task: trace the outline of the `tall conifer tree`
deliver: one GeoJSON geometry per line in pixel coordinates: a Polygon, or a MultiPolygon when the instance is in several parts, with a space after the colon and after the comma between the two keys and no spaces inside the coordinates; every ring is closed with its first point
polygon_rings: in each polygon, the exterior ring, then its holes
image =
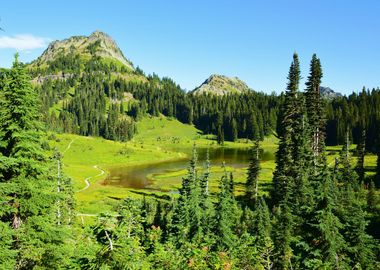
{"type": "Polygon", "coordinates": [[[325,125],[326,125],[324,106],[323,100],[320,93],[320,89],[321,81],[323,74],[321,64],[319,58],[317,58],[316,54],[313,54],[312,59],[310,65],[310,71],[306,85],[307,86],[305,96],[306,94],[306,101],[307,115],[309,123],[311,130],[311,138],[312,148],[314,159],[314,166],[321,162],[320,161],[321,157],[324,153],[325,125]]]}
{"type": "Polygon", "coordinates": [[[259,144],[257,140],[251,150],[251,156],[250,163],[248,169],[248,173],[246,183],[246,195],[245,193],[247,204],[253,207],[257,201],[258,197],[258,178],[260,170],[259,151],[259,144]]]}
{"type": "MultiPolygon", "coordinates": [[[[57,188],[55,178],[49,171],[46,156],[42,148],[41,124],[38,119],[38,101],[37,96],[33,89],[23,64],[18,61],[17,54],[13,66],[13,67],[3,75],[4,82],[0,100],[0,195],[2,202],[0,206],[0,216],[2,227],[6,227],[12,238],[12,245],[7,247],[13,250],[0,251],[0,254],[17,255],[12,258],[8,256],[7,263],[7,268],[16,264],[18,269],[45,268],[54,268],[58,265],[64,266],[64,260],[68,258],[63,250],[65,234],[61,226],[57,227],[58,220],[55,206],[58,200],[57,188]]],[[[6,237],[5,244],[11,239],[6,237]]]]}
{"type": "Polygon", "coordinates": [[[300,70],[298,55],[294,53],[292,62],[289,70],[287,90],[285,94],[285,98],[279,119],[279,131],[278,129],[279,145],[276,155],[276,167],[273,178],[273,185],[272,200],[275,205],[282,201],[290,191],[290,186],[294,185],[295,177],[295,173],[294,169],[295,163],[295,157],[294,153],[295,149],[295,144],[296,130],[295,128],[301,119],[302,109],[299,90],[300,70]]]}
{"type": "Polygon", "coordinates": [[[365,179],[364,161],[365,157],[365,148],[366,134],[364,129],[363,128],[362,132],[359,143],[358,142],[357,149],[357,158],[356,171],[358,175],[359,179],[359,183],[363,184],[365,179]]]}

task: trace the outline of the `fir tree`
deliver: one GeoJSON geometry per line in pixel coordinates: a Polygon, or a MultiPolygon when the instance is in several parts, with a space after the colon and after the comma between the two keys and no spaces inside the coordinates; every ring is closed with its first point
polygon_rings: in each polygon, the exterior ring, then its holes
{"type": "Polygon", "coordinates": [[[363,184],[365,179],[364,161],[365,157],[365,142],[366,140],[365,131],[363,128],[361,137],[356,149],[358,158],[357,161],[356,167],[356,171],[358,175],[359,179],[359,183],[363,184]]]}
{"type": "Polygon", "coordinates": [[[258,198],[258,180],[260,170],[259,151],[259,144],[257,140],[251,150],[252,152],[250,162],[248,169],[248,171],[246,183],[246,195],[245,193],[247,203],[253,208],[253,207],[256,203],[258,198]]]}
{"type": "Polygon", "coordinates": [[[314,53],[310,65],[310,71],[306,85],[307,86],[305,96],[306,94],[306,104],[308,121],[311,128],[311,137],[314,165],[317,165],[321,161],[321,157],[324,153],[325,124],[325,118],[324,105],[323,100],[320,94],[321,79],[323,75],[320,61],[314,53]]]}
{"type": "Polygon", "coordinates": [[[294,255],[291,246],[293,239],[292,235],[293,229],[293,216],[291,210],[287,201],[288,197],[285,197],[274,213],[274,222],[272,234],[272,238],[274,243],[274,251],[275,255],[273,261],[275,269],[293,269],[292,260],[294,255]]]}
{"type": "Polygon", "coordinates": [[[363,269],[374,269],[375,261],[375,256],[374,251],[375,241],[367,234],[366,229],[368,222],[366,219],[366,213],[362,208],[363,203],[361,201],[361,191],[356,191],[356,193],[349,182],[343,187],[341,199],[340,203],[342,224],[343,224],[343,233],[346,243],[346,250],[347,256],[350,260],[349,264],[353,267],[360,267],[363,269]]]}
{"type": "Polygon", "coordinates": [[[240,218],[238,208],[233,192],[233,184],[232,173],[229,178],[226,171],[225,172],[221,179],[219,187],[220,190],[217,197],[216,214],[216,224],[215,233],[217,245],[219,250],[227,250],[232,249],[235,245],[238,238],[237,237],[235,230],[237,222],[240,218]]]}
{"type": "Polygon", "coordinates": [[[344,257],[343,253],[345,246],[344,238],[340,232],[343,226],[336,212],[338,205],[339,192],[335,178],[330,176],[326,170],[324,171],[322,180],[317,187],[314,207],[310,209],[307,224],[303,231],[304,235],[301,245],[305,252],[300,254],[303,259],[300,266],[306,268],[317,268],[336,269],[345,268],[344,257]]]}
{"type": "Polygon", "coordinates": [[[272,200],[275,205],[279,204],[287,195],[290,191],[289,186],[294,184],[295,178],[294,161],[295,140],[296,132],[295,128],[301,119],[301,104],[298,90],[300,77],[300,70],[298,56],[295,52],[289,71],[287,90],[285,94],[285,99],[279,119],[280,123],[278,134],[279,140],[279,146],[276,155],[276,167],[273,178],[273,190],[271,196],[272,200]]]}
{"type": "MultiPolygon", "coordinates": [[[[1,223],[6,232],[11,233],[12,245],[6,247],[2,244],[3,249],[0,253],[8,257],[5,260],[8,267],[16,264],[18,269],[45,268],[53,268],[57,265],[65,265],[67,258],[64,248],[64,243],[66,235],[62,227],[57,227],[57,213],[54,207],[59,199],[56,192],[57,186],[50,174],[46,157],[41,146],[42,136],[40,132],[41,124],[38,120],[38,103],[37,94],[33,91],[30,81],[23,66],[18,60],[17,54],[12,68],[3,76],[5,80],[0,100],[0,196],[3,202],[0,207],[1,223]]],[[[5,243],[10,243],[9,235],[5,238],[5,243]]]]}
{"type": "Polygon", "coordinates": [[[368,211],[372,213],[376,211],[376,207],[378,202],[377,194],[376,193],[376,189],[375,185],[373,181],[371,181],[369,185],[369,187],[367,195],[367,203],[368,211]]]}

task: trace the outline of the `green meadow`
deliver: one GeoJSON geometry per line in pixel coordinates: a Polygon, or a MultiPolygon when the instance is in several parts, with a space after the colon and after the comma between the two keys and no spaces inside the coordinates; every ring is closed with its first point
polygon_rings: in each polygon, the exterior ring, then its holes
{"type": "MultiPolygon", "coordinates": [[[[162,117],[146,117],[137,123],[138,134],[130,141],[125,143],[107,140],[96,137],[89,137],[67,134],[57,134],[51,137],[50,144],[51,148],[56,147],[63,155],[64,171],[66,175],[72,178],[77,204],[77,213],[91,215],[112,210],[117,201],[129,196],[154,196],[160,198],[167,198],[170,191],[180,188],[182,178],[186,175],[187,171],[186,167],[157,174],[153,173],[146,175],[152,183],[147,190],[138,190],[110,185],[105,185],[104,181],[109,173],[107,169],[116,166],[127,166],[146,165],[153,166],[158,163],[189,159],[189,154],[194,144],[199,148],[215,149],[219,147],[214,137],[209,135],[204,135],[192,125],[184,125],[177,120],[160,116],[162,117]],[[85,183],[86,178],[90,186],[85,183]]],[[[210,173],[210,192],[215,193],[218,189],[218,181],[226,171],[233,173],[236,191],[236,195],[243,195],[247,168],[235,168],[226,164],[226,168],[222,168],[221,164],[211,164],[210,173]]],[[[272,174],[275,166],[274,160],[261,161],[260,184],[262,193],[267,193],[272,178],[272,174]]],[[[264,150],[274,155],[277,148],[277,139],[273,136],[265,138],[260,147],[264,150]]],[[[223,148],[249,148],[252,144],[249,140],[241,139],[237,142],[225,142],[223,148]]],[[[328,147],[328,153],[327,158],[329,166],[333,166],[335,158],[339,156],[340,146],[335,147],[328,147]]],[[[370,174],[376,163],[376,156],[370,155],[366,157],[366,166],[370,174]]],[[[199,174],[204,170],[203,164],[199,164],[199,174]]],[[[354,156],[351,163],[356,164],[354,156]]],[[[351,145],[352,150],[356,147],[351,145]]]]}

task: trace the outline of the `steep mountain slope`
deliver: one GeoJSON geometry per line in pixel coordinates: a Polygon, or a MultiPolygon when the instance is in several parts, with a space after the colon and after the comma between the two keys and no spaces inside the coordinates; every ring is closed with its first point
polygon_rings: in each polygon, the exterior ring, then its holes
{"type": "Polygon", "coordinates": [[[31,67],[41,67],[50,63],[53,63],[56,59],[73,54],[87,60],[93,57],[98,57],[104,60],[121,64],[126,68],[132,71],[134,70],[133,64],[125,58],[123,54],[113,39],[106,34],[100,31],[95,31],[89,36],[75,36],[59,41],[52,42],[40,57],[31,63],[31,67]]]}
{"type": "Polygon", "coordinates": [[[204,83],[195,89],[191,93],[194,95],[201,95],[204,93],[208,93],[220,96],[231,93],[241,93],[245,92],[250,91],[250,89],[245,82],[236,77],[229,77],[221,75],[217,75],[213,74],[204,83]]]}

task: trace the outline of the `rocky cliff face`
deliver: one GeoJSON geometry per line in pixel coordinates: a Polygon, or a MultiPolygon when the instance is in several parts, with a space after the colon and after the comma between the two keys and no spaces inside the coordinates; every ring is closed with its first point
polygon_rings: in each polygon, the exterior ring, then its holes
{"type": "Polygon", "coordinates": [[[320,89],[321,96],[327,99],[333,99],[339,97],[343,96],[342,95],[341,93],[337,92],[336,92],[330,88],[329,87],[325,87],[321,86],[320,89]]]}
{"type": "Polygon", "coordinates": [[[70,52],[74,52],[84,57],[98,56],[104,59],[109,59],[113,61],[117,61],[129,69],[134,70],[133,64],[125,58],[123,54],[115,42],[111,37],[104,33],[100,31],[95,31],[89,36],[74,36],[67,39],[52,42],[40,57],[31,63],[31,67],[42,65],[51,62],[59,56],[69,54],[70,52]]]}
{"type": "Polygon", "coordinates": [[[231,93],[242,93],[251,90],[245,82],[236,77],[229,77],[221,75],[217,75],[213,74],[204,83],[192,91],[191,93],[195,95],[200,95],[204,93],[214,94],[220,96],[225,95],[231,93]]]}

